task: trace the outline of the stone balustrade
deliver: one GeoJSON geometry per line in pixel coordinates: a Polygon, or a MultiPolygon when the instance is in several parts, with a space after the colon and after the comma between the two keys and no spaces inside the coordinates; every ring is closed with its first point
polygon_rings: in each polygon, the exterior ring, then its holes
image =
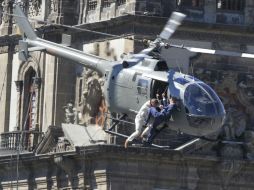
{"type": "Polygon", "coordinates": [[[13,131],[11,132],[6,132],[1,134],[1,148],[9,149],[14,150],[26,150],[30,151],[34,150],[34,149],[38,143],[38,140],[42,138],[42,132],[34,131],[13,131]]]}

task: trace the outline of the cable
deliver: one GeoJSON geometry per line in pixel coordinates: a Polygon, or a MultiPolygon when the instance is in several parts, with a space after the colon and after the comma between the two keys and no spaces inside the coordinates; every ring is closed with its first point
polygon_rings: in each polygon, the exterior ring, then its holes
{"type": "Polygon", "coordinates": [[[111,37],[115,37],[119,38],[120,37],[125,37],[123,38],[139,42],[143,42],[143,40],[136,39],[128,37],[127,37],[124,35],[116,35],[103,32],[96,31],[87,29],[81,28],[74,26],[66,25],[62,24],[58,24],[47,21],[43,21],[38,19],[30,18],[25,17],[14,14],[6,13],[1,13],[9,16],[12,16],[26,19],[38,22],[38,23],[42,23],[47,24],[54,26],[59,26],[63,27],[77,30],[83,32],[89,32],[97,34],[111,37]]]}

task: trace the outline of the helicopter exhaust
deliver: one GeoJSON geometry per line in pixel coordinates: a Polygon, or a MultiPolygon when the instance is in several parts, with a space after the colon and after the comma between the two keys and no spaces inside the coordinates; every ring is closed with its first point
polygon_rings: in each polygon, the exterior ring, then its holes
{"type": "Polygon", "coordinates": [[[15,17],[17,24],[21,30],[25,33],[26,39],[22,40],[23,44],[24,42],[28,45],[45,49],[48,52],[53,54],[54,55],[58,56],[75,61],[83,65],[88,68],[92,69],[100,73],[101,74],[105,73],[107,67],[108,69],[109,65],[112,65],[112,62],[106,60],[101,58],[72,48],[59,44],[42,39],[37,36],[22,10],[19,6],[14,4],[14,8],[13,11],[16,16],[15,17]]]}

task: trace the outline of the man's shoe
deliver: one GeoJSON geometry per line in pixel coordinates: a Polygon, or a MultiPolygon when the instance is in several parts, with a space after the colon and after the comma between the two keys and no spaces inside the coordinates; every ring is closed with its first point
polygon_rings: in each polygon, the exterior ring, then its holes
{"type": "Polygon", "coordinates": [[[128,146],[128,142],[130,141],[126,140],[124,144],[124,147],[127,148],[128,146]]]}
{"type": "Polygon", "coordinates": [[[152,145],[147,141],[142,141],[143,145],[143,147],[150,147],[152,145]]]}

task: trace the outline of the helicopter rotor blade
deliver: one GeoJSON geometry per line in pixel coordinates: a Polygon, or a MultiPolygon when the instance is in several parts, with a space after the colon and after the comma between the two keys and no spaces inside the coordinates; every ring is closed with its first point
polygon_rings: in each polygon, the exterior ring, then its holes
{"type": "Polygon", "coordinates": [[[254,54],[244,53],[228,51],[220,50],[205,49],[201,48],[188,47],[184,47],[182,48],[186,49],[191,52],[200,53],[210,54],[226,56],[240,57],[245,58],[254,58],[254,54]]]}
{"type": "Polygon", "coordinates": [[[171,15],[170,19],[168,21],[163,30],[159,36],[161,39],[168,40],[176,30],[186,16],[185,14],[178,12],[173,12],[171,15]]]}
{"type": "Polygon", "coordinates": [[[173,12],[170,17],[164,28],[158,38],[154,41],[149,44],[149,47],[143,50],[139,53],[137,54],[133,54],[133,56],[125,60],[125,61],[130,62],[134,62],[136,63],[146,58],[146,57],[150,57],[149,54],[150,53],[156,48],[160,48],[162,44],[165,44],[160,40],[168,40],[176,30],[186,16],[186,15],[179,12],[173,12]]]}

